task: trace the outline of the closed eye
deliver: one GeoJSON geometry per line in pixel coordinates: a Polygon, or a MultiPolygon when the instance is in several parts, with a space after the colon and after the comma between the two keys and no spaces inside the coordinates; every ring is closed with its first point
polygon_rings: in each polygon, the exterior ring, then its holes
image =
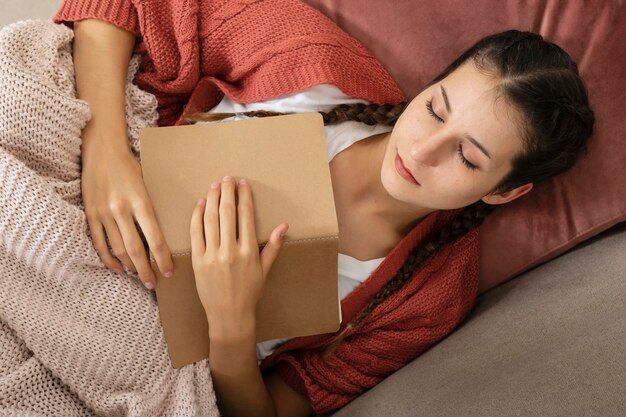
{"type": "Polygon", "coordinates": [[[472,170],[476,170],[478,167],[465,158],[463,154],[463,149],[461,145],[459,144],[457,148],[457,152],[459,155],[463,164],[467,166],[468,169],[472,170]]]}
{"type": "Polygon", "coordinates": [[[438,122],[443,123],[443,119],[438,116],[434,111],[432,105],[432,99],[431,99],[427,101],[426,102],[426,107],[431,116],[437,120],[438,122]]]}
{"type": "MultiPolygon", "coordinates": [[[[465,158],[460,143],[457,148],[457,152],[462,162],[468,169],[472,170],[476,170],[478,167],[465,158]]],[[[431,116],[436,119],[440,123],[444,123],[443,119],[436,114],[432,106],[432,99],[426,101],[426,107],[431,116]]]]}

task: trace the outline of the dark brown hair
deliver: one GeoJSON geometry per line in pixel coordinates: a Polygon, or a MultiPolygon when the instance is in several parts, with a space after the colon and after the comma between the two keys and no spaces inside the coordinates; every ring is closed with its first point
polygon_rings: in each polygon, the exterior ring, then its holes
{"type": "MultiPolygon", "coordinates": [[[[568,54],[555,44],[544,40],[539,34],[510,30],[490,35],[480,40],[457,58],[426,86],[437,83],[470,59],[478,69],[499,78],[499,96],[520,112],[523,122],[518,127],[524,139],[524,151],[513,158],[511,171],[492,189],[491,194],[501,193],[528,183],[537,183],[566,171],[577,161],[592,133],[595,119],[588,102],[587,92],[576,65],[568,54]]],[[[326,360],[353,328],[357,326],[375,308],[404,285],[431,254],[441,247],[464,235],[482,223],[493,207],[480,200],[466,207],[459,216],[443,228],[427,243],[413,249],[397,273],[373,298],[354,320],[342,329],[324,348],[322,357],[326,360]]],[[[397,104],[342,104],[327,112],[321,112],[325,125],[350,120],[360,121],[369,125],[382,124],[393,126],[408,104],[404,102],[397,104]]],[[[185,117],[185,121],[212,121],[235,116],[231,113],[197,113],[185,117]]],[[[260,111],[242,113],[251,117],[273,116],[287,113],[260,111]]]]}

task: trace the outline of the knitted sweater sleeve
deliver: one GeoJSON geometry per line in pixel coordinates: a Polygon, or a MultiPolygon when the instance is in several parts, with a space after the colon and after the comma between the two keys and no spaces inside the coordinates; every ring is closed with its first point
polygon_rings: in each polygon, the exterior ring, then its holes
{"type": "Polygon", "coordinates": [[[140,37],[140,33],[137,10],[131,0],[65,0],[53,18],[54,23],[62,23],[73,29],[73,22],[88,19],[97,19],[106,21],[135,34],[140,37]]]}
{"type": "Polygon", "coordinates": [[[337,348],[327,364],[320,356],[324,342],[315,347],[287,350],[277,355],[261,367],[264,371],[274,369],[288,385],[311,401],[312,407],[317,414],[329,413],[345,405],[379,383],[388,376],[410,362],[440,340],[446,337],[471,311],[477,295],[478,269],[478,255],[477,232],[471,232],[443,249],[400,290],[391,296],[373,313],[350,332],[337,348]]]}

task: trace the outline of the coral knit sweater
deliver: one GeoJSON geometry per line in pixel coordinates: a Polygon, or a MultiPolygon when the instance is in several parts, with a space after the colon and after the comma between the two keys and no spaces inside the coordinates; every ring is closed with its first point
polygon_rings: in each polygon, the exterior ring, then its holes
{"type": "MultiPolygon", "coordinates": [[[[182,124],[180,117],[183,112],[204,111],[214,107],[225,94],[238,102],[254,102],[288,94],[324,83],[336,85],[347,95],[378,103],[397,103],[406,99],[379,61],[363,46],[344,32],[320,12],[297,0],[247,0],[235,1],[213,0],[66,0],[53,20],[71,26],[73,21],[90,18],[102,19],[137,35],[136,52],[144,53],[140,71],[135,78],[136,85],[156,96],[159,104],[159,126],[182,124]]],[[[470,312],[477,296],[478,274],[478,237],[476,229],[433,254],[404,286],[380,305],[359,325],[350,330],[335,352],[336,367],[321,361],[319,348],[333,338],[334,334],[293,338],[278,348],[259,365],[264,373],[274,369],[290,386],[309,399],[315,412],[326,413],[341,407],[380,382],[450,333],[470,312]]],[[[380,288],[394,276],[412,249],[426,241],[460,211],[437,211],[425,218],[393,249],[367,280],[342,300],[342,330],[365,307],[380,288]]]]}

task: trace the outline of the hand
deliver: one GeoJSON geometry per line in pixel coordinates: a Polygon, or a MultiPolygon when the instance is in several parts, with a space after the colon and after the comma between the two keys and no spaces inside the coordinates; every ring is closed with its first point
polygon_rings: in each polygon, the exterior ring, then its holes
{"type": "Polygon", "coordinates": [[[143,232],[150,247],[154,253],[159,270],[166,276],[166,271],[173,271],[173,264],[170,251],[158,224],[144,183],[140,164],[134,157],[130,149],[122,149],[100,142],[94,141],[83,147],[82,155],[83,165],[81,182],[83,199],[86,215],[95,248],[103,262],[109,268],[120,273],[124,272],[121,263],[110,254],[105,238],[105,229],[114,255],[126,265],[132,272],[138,272],[140,280],[150,289],[156,288],[156,277],[151,268],[146,250],[135,225],[135,218],[143,232]]]}
{"type": "Polygon", "coordinates": [[[282,248],[283,240],[281,233],[287,231],[288,225],[279,225],[272,232],[269,240],[260,254],[255,231],[254,212],[251,185],[242,179],[236,187],[233,177],[224,177],[223,181],[213,183],[208,191],[206,200],[200,199],[192,214],[190,229],[192,253],[192,262],[198,294],[207,316],[210,332],[228,330],[244,321],[248,322],[255,319],[256,307],[270,269],[282,248]],[[236,239],[237,217],[239,224],[239,240],[236,239]],[[235,188],[237,188],[238,202],[235,208],[235,188]]]}

